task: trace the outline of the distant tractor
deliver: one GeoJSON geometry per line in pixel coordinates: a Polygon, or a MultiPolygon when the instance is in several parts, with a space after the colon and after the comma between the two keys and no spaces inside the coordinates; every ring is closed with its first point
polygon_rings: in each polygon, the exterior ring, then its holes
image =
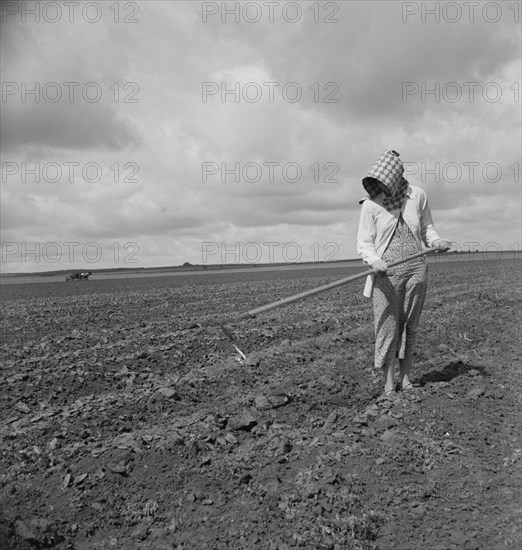
{"type": "Polygon", "coordinates": [[[66,278],[66,281],[87,280],[91,274],[92,276],[92,272],[88,271],[87,272],[83,272],[69,273],[66,278]]]}

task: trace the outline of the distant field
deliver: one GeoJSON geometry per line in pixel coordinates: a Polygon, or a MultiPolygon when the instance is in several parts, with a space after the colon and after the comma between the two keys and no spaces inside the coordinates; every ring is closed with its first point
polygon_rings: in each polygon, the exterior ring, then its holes
{"type": "MultiPolygon", "coordinates": [[[[277,264],[248,264],[238,265],[232,264],[183,267],[178,266],[170,268],[146,268],[138,270],[132,268],[120,270],[94,270],[90,280],[140,278],[174,276],[199,276],[217,273],[221,275],[226,275],[233,273],[320,269],[352,268],[357,267],[362,269],[366,266],[358,259],[330,262],[293,264],[295,263],[277,264]]],[[[430,263],[449,262],[473,262],[482,260],[495,261],[521,259],[521,251],[493,251],[491,252],[438,254],[429,256],[430,263]]],[[[66,273],[54,274],[40,273],[42,274],[0,274],[0,284],[47,282],[65,281],[66,273]]],[[[89,271],[89,265],[84,269],[89,271]]],[[[81,271],[76,268],[71,271],[81,271]]]]}

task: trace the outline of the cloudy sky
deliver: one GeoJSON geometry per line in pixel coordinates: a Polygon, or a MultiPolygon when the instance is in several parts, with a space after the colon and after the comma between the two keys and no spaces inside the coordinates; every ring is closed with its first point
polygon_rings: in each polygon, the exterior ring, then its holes
{"type": "Polygon", "coordinates": [[[520,2],[405,2],[397,1],[271,2],[234,2],[167,1],[63,3],[29,2],[2,2],[2,98],[1,111],[2,177],[2,272],[30,272],[67,268],[140,267],[203,263],[342,259],[356,257],[356,234],[364,174],[382,152],[390,147],[400,152],[409,182],[427,190],[438,233],[462,248],[520,248],[521,206],[521,65],[520,2]]]}

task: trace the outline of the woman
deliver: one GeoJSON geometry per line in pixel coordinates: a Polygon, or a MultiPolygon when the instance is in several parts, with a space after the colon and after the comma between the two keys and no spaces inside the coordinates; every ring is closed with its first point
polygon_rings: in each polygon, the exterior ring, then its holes
{"type": "Polygon", "coordinates": [[[366,264],[370,265],[375,274],[368,277],[364,295],[373,298],[375,337],[375,367],[382,370],[385,382],[385,394],[390,395],[395,391],[394,378],[394,358],[399,357],[400,389],[407,390],[413,387],[409,379],[418,323],[426,294],[428,265],[425,255],[388,270],[387,264],[421,252],[426,247],[435,248],[444,252],[450,249],[451,243],[440,238],[434,228],[426,194],[422,189],[411,185],[403,178],[404,168],[398,152],[388,149],[369,171],[362,182],[367,194],[360,202],[362,206],[359,225],[357,243],[358,253],[366,264]]]}

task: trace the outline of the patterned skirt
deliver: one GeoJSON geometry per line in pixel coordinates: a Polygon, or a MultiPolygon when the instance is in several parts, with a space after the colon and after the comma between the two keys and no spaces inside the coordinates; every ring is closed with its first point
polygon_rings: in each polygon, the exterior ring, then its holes
{"type": "MultiPolygon", "coordinates": [[[[376,274],[373,293],[373,302],[375,337],[375,368],[381,368],[392,363],[395,357],[401,359],[410,356],[414,353],[418,323],[423,306],[427,287],[428,264],[425,255],[389,269],[387,274],[376,274]]],[[[389,264],[422,251],[422,248],[400,215],[394,234],[383,255],[382,259],[389,264]]]]}

